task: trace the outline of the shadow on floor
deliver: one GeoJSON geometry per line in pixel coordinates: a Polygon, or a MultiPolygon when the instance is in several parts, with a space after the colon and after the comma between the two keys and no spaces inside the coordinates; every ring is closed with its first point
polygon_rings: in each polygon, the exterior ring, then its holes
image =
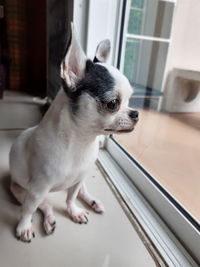
{"type": "Polygon", "coordinates": [[[19,210],[20,212],[20,206],[16,199],[12,195],[10,191],[10,176],[9,174],[5,174],[7,175],[2,176],[0,180],[0,222],[1,228],[4,227],[9,228],[12,232],[13,234],[17,223],[16,210],[19,210]]]}
{"type": "Polygon", "coordinates": [[[5,196],[5,199],[11,203],[19,206],[20,205],[13,195],[12,194],[10,190],[10,183],[11,179],[10,174],[7,174],[2,177],[1,176],[0,183],[1,185],[0,190],[0,194],[1,196],[5,196]]]}
{"type": "MultiPolygon", "coordinates": [[[[21,206],[20,204],[15,198],[12,194],[10,190],[10,182],[11,178],[9,173],[4,175],[0,178],[0,228],[4,227],[4,230],[6,227],[8,231],[12,233],[12,234],[14,238],[15,233],[15,229],[19,220],[21,212],[21,206]]],[[[34,215],[34,217],[37,217],[37,221],[39,220],[38,227],[37,227],[41,236],[46,236],[42,225],[43,217],[41,212],[37,211],[34,215]]]]}

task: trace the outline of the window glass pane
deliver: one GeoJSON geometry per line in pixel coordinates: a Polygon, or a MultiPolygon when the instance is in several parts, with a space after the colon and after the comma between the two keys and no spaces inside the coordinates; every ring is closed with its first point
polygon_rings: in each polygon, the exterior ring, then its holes
{"type": "Polygon", "coordinates": [[[138,58],[140,46],[140,40],[132,39],[127,39],[126,45],[126,49],[125,60],[126,64],[124,66],[124,72],[130,81],[132,81],[136,79],[137,68],[138,58]]]}
{"type": "Polygon", "coordinates": [[[165,1],[151,0],[132,0],[129,13],[128,29],[128,33],[131,34],[143,35],[150,36],[166,38],[169,38],[173,13],[174,5],[173,3],[165,1]]]}
{"type": "MultiPolygon", "coordinates": [[[[200,71],[199,63],[200,61],[200,52],[198,42],[200,42],[200,34],[199,30],[200,26],[199,14],[200,10],[196,10],[192,3],[184,4],[180,1],[177,7],[173,22],[173,32],[170,34],[172,15],[165,26],[168,28],[168,37],[172,36],[169,50],[169,43],[164,40],[159,40],[145,39],[143,36],[134,38],[127,34],[125,40],[126,43],[125,48],[123,68],[124,73],[128,78],[131,84],[134,88],[134,94],[130,101],[130,106],[139,111],[139,121],[136,126],[134,131],[125,135],[114,135],[115,139],[169,192],[197,221],[200,220],[200,196],[199,192],[200,186],[200,171],[199,167],[200,151],[200,71]],[[186,40],[186,32],[189,36],[186,43],[179,40],[186,40]],[[191,14],[191,17],[183,16],[183,14],[191,14]],[[184,24],[184,32],[182,29],[184,24]]],[[[161,9],[158,9],[158,1],[144,1],[144,6],[151,2],[157,3],[157,18],[163,14],[161,9]]],[[[134,13],[131,9],[129,21],[134,21],[134,13]]],[[[147,9],[143,15],[144,22],[149,14],[147,9]]],[[[173,13],[172,6],[170,2],[170,12],[173,13]]],[[[169,3],[165,2],[165,9],[169,3]]]]}
{"type": "Polygon", "coordinates": [[[135,92],[138,94],[141,93],[144,95],[149,94],[150,92],[154,94],[160,92],[164,73],[166,60],[168,49],[168,43],[164,43],[147,40],[131,39],[127,38],[126,45],[125,60],[124,69],[124,73],[135,88],[135,92]]]}
{"type": "Polygon", "coordinates": [[[130,16],[128,26],[128,32],[134,34],[140,34],[142,30],[143,14],[143,12],[142,11],[134,10],[130,10],[130,16]]]}
{"type": "Polygon", "coordinates": [[[143,8],[144,2],[144,0],[132,0],[131,2],[131,6],[137,8],[143,8]]]}

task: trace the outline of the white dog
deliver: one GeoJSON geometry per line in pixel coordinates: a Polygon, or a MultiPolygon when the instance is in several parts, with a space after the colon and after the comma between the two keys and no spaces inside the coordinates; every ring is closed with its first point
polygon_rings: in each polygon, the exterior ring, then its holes
{"type": "Polygon", "coordinates": [[[94,163],[97,157],[98,151],[98,145],[97,136],[104,134],[131,132],[138,120],[138,112],[128,108],[129,99],[132,93],[132,89],[126,77],[115,68],[103,62],[107,60],[110,50],[110,44],[109,40],[102,41],[97,48],[96,55],[94,61],[88,60],[75,36],[72,25],[71,39],[69,48],[61,66],[62,87],[49,109],[40,123],[36,126],[25,130],[17,139],[13,145],[10,152],[11,190],[13,194],[22,205],[22,213],[21,218],[16,229],[16,235],[18,239],[29,243],[35,235],[32,226],[32,217],[37,208],[41,210],[44,216],[44,229],[47,234],[51,234],[55,228],[55,220],[52,208],[45,198],[48,192],[68,189],[67,200],[67,213],[74,222],[83,223],[87,223],[88,219],[87,212],[80,208],[75,204],[75,200],[78,196],[90,206],[95,211],[100,213],[103,212],[104,208],[100,201],[91,196],[87,191],[84,181],[89,169],[94,163]]]}

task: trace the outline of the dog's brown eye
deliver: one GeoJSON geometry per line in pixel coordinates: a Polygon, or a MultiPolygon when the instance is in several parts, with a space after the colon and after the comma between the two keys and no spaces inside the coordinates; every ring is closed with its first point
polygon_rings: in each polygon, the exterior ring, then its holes
{"type": "Polygon", "coordinates": [[[119,99],[115,99],[113,100],[108,103],[107,104],[107,109],[112,112],[117,111],[119,108],[120,103],[119,99]]]}

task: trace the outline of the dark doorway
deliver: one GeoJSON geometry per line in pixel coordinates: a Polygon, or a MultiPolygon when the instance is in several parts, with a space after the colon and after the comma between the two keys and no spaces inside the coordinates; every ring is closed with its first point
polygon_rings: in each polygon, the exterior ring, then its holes
{"type": "Polygon", "coordinates": [[[59,0],[36,1],[28,0],[0,0],[0,97],[5,89],[14,92],[21,92],[31,95],[43,97],[47,95],[54,98],[60,87],[60,63],[66,49],[69,36],[70,24],[73,18],[73,1],[59,0]]]}

